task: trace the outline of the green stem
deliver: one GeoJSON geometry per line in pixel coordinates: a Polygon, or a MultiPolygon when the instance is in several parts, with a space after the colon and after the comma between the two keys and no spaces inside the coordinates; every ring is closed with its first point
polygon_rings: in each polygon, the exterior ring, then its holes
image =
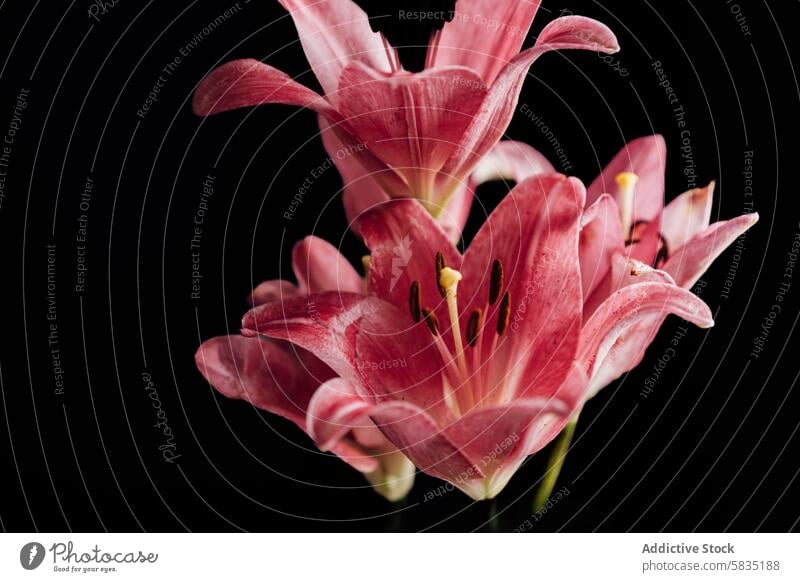
{"type": "Polygon", "coordinates": [[[540,511],[547,502],[550,497],[555,486],[566,457],[570,444],[574,435],[577,422],[577,418],[573,418],[565,427],[559,435],[549,458],[545,475],[536,495],[533,508],[535,512],[540,511]]]}

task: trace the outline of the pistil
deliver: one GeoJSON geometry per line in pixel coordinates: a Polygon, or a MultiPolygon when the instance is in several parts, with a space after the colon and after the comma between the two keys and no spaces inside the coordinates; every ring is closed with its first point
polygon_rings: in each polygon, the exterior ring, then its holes
{"type": "Polygon", "coordinates": [[[634,214],[635,192],[636,185],[639,179],[637,174],[630,172],[623,172],[617,175],[615,179],[620,189],[618,200],[622,232],[625,237],[629,236],[633,224],[634,214]]]}
{"type": "Polygon", "coordinates": [[[468,375],[460,327],[457,300],[457,287],[462,278],[461,272],[446,266],[440,270],[439,277],[439,282],[440,288],[445,290],[445,297],[447,302],[452,334],[455,348],[457,361],[464,378],[467,379],[468,375]]]}

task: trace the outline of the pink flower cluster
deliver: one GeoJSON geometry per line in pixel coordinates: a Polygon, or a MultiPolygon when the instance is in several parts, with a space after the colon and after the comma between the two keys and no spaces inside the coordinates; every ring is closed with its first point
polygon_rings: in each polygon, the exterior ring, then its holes
{"type": "Polygon", "coordinates": [[[587,189],[580,180],[558,174],[543,156],[522,142],[499,141],[512,117],[528,67],[550,50],[579,49],[612,53],[619,49],[610,29],[587,17],[565,16],[546,25],[533,47],[519,52],[540,2],[457,0],[456,15],[430,42],[426,69],[412,74],[402,68],[396,51],[351,0],[279,0],[294,19],[306,55],[324,91],[322,96],[268,65],[252,60],[233,61],[213,71],[200,85],[194,99],[194,112],[204,115],[265,103],[294,104],[318,112],[323,140],[345,183],[343,205],[370,253],[362,276],[333,246],[313,236],[296,244],[292,259],[297,284],[282,280],[262,282],[251,294],[253,308],[243,318],[241,335],[210,338],[195,355],[198,369],[218,391],[294,421],[323,450],[332,452],[364,474],[377,491],[392,501],[405,497],[418,470],[445,480],[475,499],[492,498],[502,490],[525,458],[546,446],[599,390],[638,364],[664,319],[671,313],[704,328],[714,325],[709,307],[689,290],[720,253],[758,219],[755,213],[709,225],[714,184],[686,192],[664,206],[665,143],[658,135],[630,142],[587,189]],[[476,185],[499,176],[518,183],[489,216],[464,254],[454,246],[468,215],[476,185]],[[487,29],[476,15],[504,24],[487,29]],[[335,156],[344,147],[353,155],[335,156]]]}

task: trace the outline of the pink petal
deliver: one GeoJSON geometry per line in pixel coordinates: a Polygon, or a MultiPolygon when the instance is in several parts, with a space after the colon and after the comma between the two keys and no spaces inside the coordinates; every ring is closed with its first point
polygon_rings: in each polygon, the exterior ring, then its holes
{"type": "Polygon", "coordinates": [[[423,410],[407,402],[388,402],[376,407],[370,415],[372,419],[390,441],[413,462],[416,467],[427,474],[446,480],[463,490],[468,490],[471,481],[484,478],[482,471],[455,445],[450,440],[431,417],[423,410]]]}
{"type": "MultiPolygon", "coordinates": [[[[236,336],[214,338],[203,343],[197,352],[195,358],[198,369],[219,392],[230,398],[245,400],[257,407],[292,421],[302,430],[306,431],[306,412],[311,398],[318,386],[332,377],[333,371],[306,351],[291,347],[285,348],[272,341],[236,336]]],[[[344,439],[331,445],[330,450],[359,471],[369,473],[378,469],[378,461],[370,455],[352,439],[344,439]]]]}
{"type": "Polygon", "coordinates": [[[292,252],[293,269],[301,290],[304,294],[309,294],[327,291],[337,291],[355,293],[364,293],[364,280],[338,250],[325,240],[314,236],[309,236],[296,244],[292,252]]]}
{"type": "Polygon", "coordinates": [[[309,401],[315,389],[334,374],[320,362],[308,357],[302,362],[291,348],[285,348],[273,342],[239,336],[225,336],[210,339],[202,344],[194,356],[198,369],[215,389],[227,397],[249,401],[255,406],[288,419],[305,429],[305,416],[309,401]]]}
{"type": "Polygon", "coordinates": [[[354,231],[358,234],[357,220],[361,214],[378,204],[387,200],[391,196],[399,196],[407,194],[407,186],[396,173],[373,155],[342,126],[333,125],[323,116],[318,116],[323,145],[339,171],[344,185],[343,201],[347,217],[354,231]]]}
{"type": "Polygon", "coordinates": [[[487,89],[479,77],[469,69],[461,68],[432,69],[416,74],[383,75],[358,63],[353,63],[343,70],[336,102],[350,129],[374,155],[405,177],[412,196],[420,198],[434,195],[433,189],[435,174],[442,167],[461,139],[464,132],[478,111],[487,89]]]}
{"type": "Polygon", "coordinates": [[[308,108],[334,119],[339,119],[338,114],[319,94],[294,81],[286,74],[270,66],[253,59],[241,59],[224,64],[213,71],[200,83],[193,97],[193,110],[195,114],[203,116],[215,114],[239,108],[269,103],[280,103],[308,108]]]}
{"type": "MultiPolygon", "coordinates": [[[[505,360],[493,364],[508,373],[510,385],[517,386],[517,395],[527,394],[535,396],[552,394],[568,375],[577,348],[582,308],[581,281],[578,250],[579,224],[586,191],[580,181],[557,174],[532,177],[517,185],[497,207],[477,234],[464,256],[459,302],[466,318],[473,308],[488,308],[488,291],[493,260],[500,259],[505,273],[505,287],[510,295],[511,315],[509,328],[501,343],[505,360]]],[[[485,325],[490,332],[483,334],[483,352],[488,354],[496,327],[498,304],[488,310],[485,325]]]]}
{"type": "Polygon", "coordinates": [[[334,378],[321,386],[315,393],[309,406],[308,417],[308,432],[319,445],[322,450],[330,449],[336,451],[340,446],[352,444],[366,451],[376,466],[370,471],[367,477],[377,491],[393,502],[404,497],[413,484],[415,469],[412,465],[383,434],[367,416],[375,407],[361,400],[349,383],[339,378],[334,378]]]}
{"type": "Polygon", "coordinates": [[[306,56],[326,95],[335,94],[341,72],[348,63],[357,61],[381,71],[389,71],[390,67],[383,43],[379,35],[371,31],[366,13],[350,0],[278,0],[291,14],[306,56]]]}
{"type": "Polygon", "coordinates": [[[407,400],[436,413],[438,417],[445,418],[447,414],[442,392],[440,374],[442,362],[424,322],[413,324],[411,317],[378,298],[344,293],[329,292],[302,298],[291,299],[281,304],[273,303],[256,308],[247,313],[242,324],[244,335],[260,334],[276,339],[286,340],[311,352],[329,366],[342,378],[352,383],[358,394],[369,402],[389,397],[407,400]]]}
{"type": "Polygon", "coordinates": [[[654,135],[632,140],[621,150],[616,155],[587,189],[587,202],[591,203],[604,193],[609,193],[619,202],[620,189],[615,177],[624,172],[632,172],[640,177],[635,189],[633,217],[634,221],[650,221],[659,215],[664,205],[664,179],[666,163],[666,145],[662,136],[654,135]]]}
{"type": "Polygon", "coordinates": [[[669,203],[663,211],[661,231],[666,241],[669,250],[673,251],[678,249],[709,227],[710,222],[715,184],[711,182],[707,187],[693,189],[679,196],[669,203]]]}
{"type": "Polygon", "coordinates": [[[479,498],[492,498],[500,492],[526,458],[540,450],[559,434],[570,418],[582,404],[587,385],[586,376],[577,366],[573,366],[570,374],[556,397],[548,399],[538,398],[516,400],[508,405],[477,410],[466,415],[445,430],[450,440],[487,475],[488,479],[471,490],[479,498]]]}
{"type": "Polygon", "coordinates": [[[584,302],[584,321],[588,319],[596,310],[605,301],[614,293],[627,286],[644,282],[659,282],[669,285],[675,285],[674,281],[670,275],[662,270],[658,270],[629,255],[630,247],[626,249],[618,249],[611,255],[610,267],[602,281],[596,286],[595,290],[584,302]]]}
{"type": "Polygon", "coordinates": [[[434,64],[438,66],[461,65],[469,67],[477,72],[489,86],[492,83],[502,68],[514,57],[518,54],[541,2],[537,0],[457,0],[454,19],[444,26],[438,46],[429,48],[429,53],[435,52],[436,56],[434,64]]]}
{"type": "MultiPolygon", "coordinates": [[[[555,171],[549,161],[539,152],[523,142],[507,140],[498,143],[482,158],[472,173],[467,183],[459,185],[442,213],[437,219],[452,241],[458,241],[462,230],[468,219],[476,188],[482,183],[494,180],[512,180],[518,183],[533,175],[551,173],[555,171]]],[[[449,176],[446,181],[452,181],[449,176]]]]}
{"type": "Polygon", "coordinates": [[[759,218],[758,213],[751,213],[726,221],[716,223],[672,254],[662,268],[673,276],[679,286],[690,288],[699,279],[722,252],[740,236],[756,223],[759,218]]]}
{"type": "Polygon", "coordinates": [[[448,265],[457,269],[461,266],[461,256],[450,241],[448,236],[418,201],[407,199],[395,199],[363,216],[361,222],[361,233],[372,257],[369,272],[369,292],[392,303],[404,312],[408,313],[409,291],[412,283],[417,280],[421,286],[422,305],[433,310],[443,301],[438,291],[435,257],[437,252],[442,252],[448,265]]]}
{"type": "Polygon", "coordinates": [[[613,198],[606,194],[599,198],[587,208],[583,215],[580,238],[580,256],[582,287],[584,300],[590,297],[592,293],[609,272],[614,254],[624,248],[624,242],[622,236],[620,223],[619,210],[613,198]]]}
{"type": "MultiPolygon", "coordinates": [[[[663,244],[661,232],[661,216],[659,215],[652,220],[640,226],[641,234],[633,233],[631,238],[635,240],[628,248],[631,257],[648,265],[654,265],[663,244]]],[[[635,231],[638,229],[631,229],[635,231]]]]}
{"type": "Polygon", "coordinates": [[[472,206],[475,193],[476,184],[470,180],[468,183],[459,185],[453,193],[451,194],[442,211],[436,219],[441,226],[450,241],[456,242],[460,240],[463,229],[469,217],[470,210],[472,206]]]}
{"type": "MultiPolygon", "coordinates": [[[[307,422],[307,432],[318,445],[321,450],[326,450],[339,441],[354,429],[374,431],[376,436],[383,437],[380,432],[366,415],[373,407],[358,395],[352,384],[341,378],[334,378],[321,385],[314,394],[308,406],[307,422]]],[[[371,445],[378,445],[382,441],[371,439],[367,435],[367,439],[371,445]]]]}
{"type": "Polygon", "coordinates": [[[300,293],[296,285],[284,280],[268,280],[258,285],[251,293],[248,299],[251,306],[255,307],[262,304],[274,301],[281,301],[297,295],[300,293]]]}
{"type": "Polygon", "coordinates": [[[242,320],[242,333],[246,336],[264,335],[275,339],[286,340],[313,353],[341,376],[359,386],[364,384],[358,369],[355,351],[355,339],[360,319],[382,308],[380,300],[350,293],[328,292],[307,297],[291,298],[282,302],[262,305],[249,311],[242,320]]]}
{"type": "Polygon", "coordinates": [[[555,173],[557,172],[546,157],[534,148],[523,142],[505,140],[497,143],[480,161],[473,171],[471,178],[477,185],[492,180],[512,180],[518,183],[533,175],[555,173]]]}
{"type": "Polygon", "coordinates": [[[612,53],[619,50],[615,35],[604,25],[591,19],[578,16],[566,16],[555,20],[548,24],[540,35],[535,46],[524,51],[507,63],[490,87],[480,111],[464,134],[460,144],[443,169],[444,174],[459,176],[469,173],[483,156],[497,143],[505,131],[516,109],[522,85],[529,68],[541,55],[553,50],[578,49],[612,53]]]}
{"type": "Polygon", "coordinates": [[[578,360],[584,368],[591,382],[590,397],[607,384],[638,364],[661,324],[668,314],[674,314],[703,328],[713,326],[713,319],[709,308],[702,300],[690,292],[664,281],[664,274],[651,270],[643,273],[641,277],[645,282],[623,286],[599,306],[584,326],[578,360]]]}

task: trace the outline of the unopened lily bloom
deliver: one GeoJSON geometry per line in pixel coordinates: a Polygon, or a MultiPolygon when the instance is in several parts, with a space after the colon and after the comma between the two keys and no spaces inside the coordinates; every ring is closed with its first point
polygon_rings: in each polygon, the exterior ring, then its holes
{"type": "MultiPolygon", "coordinates": [[[[316,425],[310,428],[318,442],[331,447],[342,433],[369,420],[422,471],[446,480],[475,499],[492,498],[500,492],[526,457],[538,451],[559,433],[584,400],[588,380],[576,362],[580,348],[583,310],[579,253],[580,223],[586,190],[579,180],[552,173],[533,177],[517,185],[495,209],[462,256],[441,227],[415,200],[392,200],[361,218],[361,232],[371,253],[367,294],[323,293],[257,307],[243,318],[243,334],[289,341],[318,355],[340,378],[321,387],[314,400],[326,404],[313,411],[316,425]],[[395,367],[381,364],[402,360],[410,365],[395,367]]],[[[702,324],[711,320],[707,308],[690,293],[680,289],[669,295],[665,284],[653,281],[646,288],[662,307],[702,324]]],[[[613,335],[615,323],[627,314],[608,314],[608,324],[600,328],[613,335]]]]}
{"type": "MultiPolygon", "coordinates": [[[[213,387],[226,397],[244,400],[259,408],[288,419],[313,437],[316,424],[315,411],[325,408],[325,393],[317,394],[321,385],[335,385],[339,382],[334,371],[310,352],[282,341],[230,335],[209,339],[201,345],[195,356],[197,367],[213,387]]],[[[364,288],[364,280],[332,245],[315,237],[309,237],[296,245],[293,254],[293,266],[299,285],[282,280],[268,281],[258,286],[251,295],[251,303],[257,306],[330,290],[359,294],[364,288]]],[[[404,498],[413,485],[415,470],[411,462],[388,441],[373,423],[366,421],[357,427],[341,431],[335,442],[325,449],[334,453],[364,475],[378,493],[392,501],[404,498]]]]}
{"type": "Polygon", "coordinates": [[[428,48],[426,67],[420,72],[404,71],[395,49],[382,34],[372,31],[366,13],[350,0],[279,0],[292,16],[304,51],[323,91],[323,96],[274,68],[253,59],[236,60],[219,67],[203,80],[194,96],[193,107],[196,114],[207,115],[263,103],[284,103],[317,111],[326,148],[342,174],[345,185],[344,202],[350,220],[389,197],[410,197],[420,200],[429,212],[444,222],[451,234],[460,232],[473,197],[468,178],[478,161],[496,145],[512,118],[528,68],[541,55],[552,50],[581,49],[611,53],[618,51],[617,39],[604,24],[579,16],[564,16],[545,26],[533,47],[520,51],[541,1],[537,0],[458,0],[454,18],[434,35],[428,48]]]}

